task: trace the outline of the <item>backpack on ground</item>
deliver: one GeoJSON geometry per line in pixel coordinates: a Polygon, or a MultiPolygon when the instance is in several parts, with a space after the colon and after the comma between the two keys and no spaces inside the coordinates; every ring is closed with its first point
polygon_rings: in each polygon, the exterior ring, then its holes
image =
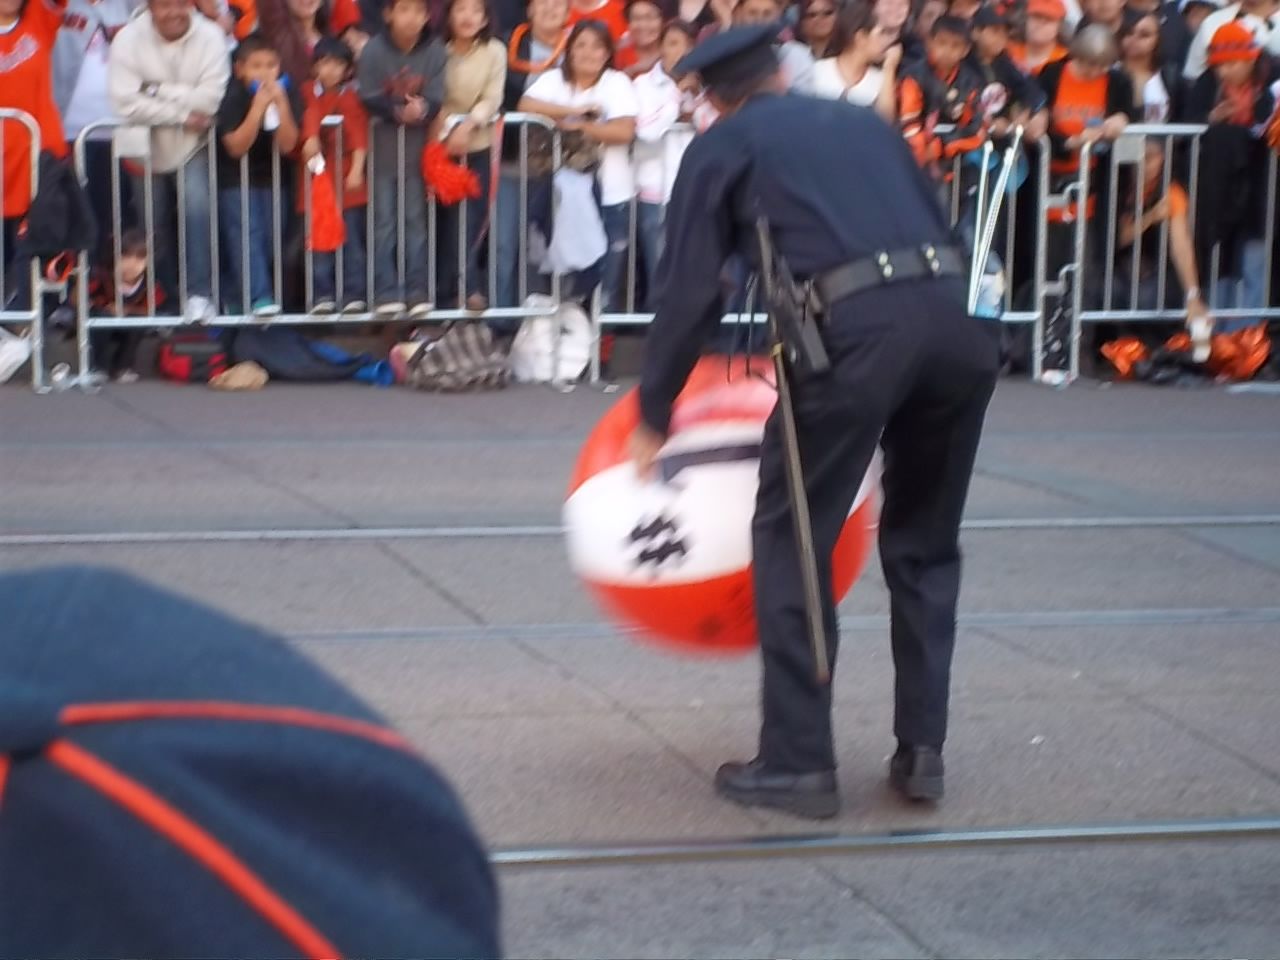
{"type": "Polygon", "coordinates": [[[441,392],[458,392],[474,390],[501,389],[510,381],[510,367],[505,353],[497,344],[488,326],[482,322],[461,321],[448,325],[440,336],[420,343],[405,362],[404,382],[417,389],[441,392]]]}
{"type": "Polygon", "coordinates": [[[157,357],[157,369],[164,378],[185,383],[206,383],[212,378],[225,371],[229,365],[227,352],[220,341],[202,333],[177,334],[161,343],[157,357]]]}
{"type": "Polygon", "coordinates": [[[548,382],[573,383],[582,376],[590,362],[594,333],[590,319],[578,305],[570,301],[562,301],[558,306],[548,297],[530,296],[524,305],[528,308],[546,307],[546,315],[530,317],[523,321],[512,345],[510,361],[514,378],[519,382],[548,382]]]}

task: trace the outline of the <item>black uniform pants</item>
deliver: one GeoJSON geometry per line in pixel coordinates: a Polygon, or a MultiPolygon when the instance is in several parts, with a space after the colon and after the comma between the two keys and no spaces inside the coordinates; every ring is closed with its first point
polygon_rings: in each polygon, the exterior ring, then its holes
{"type": "MultiPolygon", "coordinates": [[[[896,671],[895,732],[901,741],[941,747],[945,737],[960,569],[959,526],[985,414],[998,372],[998,326],[965,315],[962,283],[950,278],[890,285],[861,293],[836,305],[824,334],[833,362],[828,374],[793,384],[802,462],[811,507],[831,662],[834,668],[837,642],[836,612],[831,589],[831,553],[878,443],[884,448],[883,501],[879,534],[881,560],[891,596],[892,647],[896,671]]],[[[753,535],[755,589],[763,663],[763,718],[759,757],[777,770],[803,772],[834,768],[830,686],[817,683],[805,617],[803,588],[788,496],[783,438],[776,410],[766,426],[753,535]]]]}

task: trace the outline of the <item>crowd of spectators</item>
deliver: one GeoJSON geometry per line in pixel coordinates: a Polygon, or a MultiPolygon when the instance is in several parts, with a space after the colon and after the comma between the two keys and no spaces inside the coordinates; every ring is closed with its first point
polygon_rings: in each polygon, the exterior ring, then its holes
{"type": "MultiPolygon", "coordinates": [[[[1095,157],[1132,122],[1209,124],[1198,160],[1200,211],[1192,231],[1187,217],[1188,167],[1158,143],[1131,167],[1146,173],[1116,186],[1127,211],[1119,217],[1115,297],[1153,309],[1158,285],[1199,317],[1210,309],[1199,291],[1212,248],[1223,306],[1261,307],[1268,192],[1266,130],[1274,112],[1280,34],[1279,0],[1015,0],[672,0],[495,0],[0,0],[0,107],[26,111],[38,124],[41,149],[63,158],[85,130],[84,169],[104,237],[94,263],[108,287],[138,291],[138,238],[148,239],[162,301],[198,323],[223,313],[344,312],[424,320],[436,306],[474,311],[514,306],[554,268],[573,297],[598,293],[607,312],[652,308],[664,209],[682,150],[717,117],[693,76],[679,76],[674,66],[701,39],[732,24],[783,21],[777,50],[785,82],[793,92],[860,103],[900,127],[918,163],[945,189],[988,139],[1000,147],[1020,125],[1032,150],[1044,149],[1057,184],[1076,176],[1086,143],[1095,157]],[[333,251],[311,251],[304,229],[310,169],[332,174],[344,229],[340,271],[333,251]],[[433,144],[474,173],[479,194],[456,205],[438,204],[435,232],[429,229],[423,154],[433,144]],[[1172,238],[1173,284],[1149,283],[1153,246],[1141,236],[1168,221],[1172,238]],[[565,177],[549,169],[550,140],[536,128],[501,121],[514,111],[538,115],[562,131],[565,177]],[[127,231],[128,278],[108,261],[127,231]],[[1131,283],[1134,240],[1143,246],[1137,288],[1131,283]]],[[[5,257],[30,202],[27,128],[3,122],[5,257]]],[[[1092,213],[1098,197],[1050,213],[1060,226],[1092,213]]],[[[1065,229],[1050,239],[1051,261],[1070,257],[1065,229]]],[[[129,350],[112,349],[111,373],[130,374],[129,350]]],[[[1026,251],[1017,251],[1009,270],[1026,277],[1026,251]]],[[[821,130],[795,149],[821,149],[821,130]]]]}

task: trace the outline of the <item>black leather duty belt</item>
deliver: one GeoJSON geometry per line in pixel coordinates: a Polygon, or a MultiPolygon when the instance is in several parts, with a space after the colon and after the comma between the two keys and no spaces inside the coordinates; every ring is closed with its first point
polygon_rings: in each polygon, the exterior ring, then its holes
{"type": "Polygon", "coordinates": [[[812,278],[811,285],[824,307],[828,310],[844,299],[866,290],[894,283],[924,279],[964,275],[968,266],[959,248],[952,246],[924,244],[918,246],[878,252],[868,257],[831,269],[812,278]]]}

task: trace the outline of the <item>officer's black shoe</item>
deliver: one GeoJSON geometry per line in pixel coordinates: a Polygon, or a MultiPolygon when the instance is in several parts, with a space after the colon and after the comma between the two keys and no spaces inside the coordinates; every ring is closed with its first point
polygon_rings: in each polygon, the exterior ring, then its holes
{"type": "Polygon", "coordinates": [[[715,789],[721,795],[743,806],[760,806],[773,808],[801,817],[812,819],[827,819],[839,813],[840,799],[834,770],[800,774],[781,772],[770,769],[759,758],[746,763],[728,763],[721,766],[715,775],[715,789]]]}
{"type": "Polygon", "coordinates": [[[908,799],[920,801],[936,801],[942,799],[944,792],[944,766],[941,752],[937,748],[925,746],[903,746],[899,747],[889,763],[889,781],[891,786],[908,799]]]}

